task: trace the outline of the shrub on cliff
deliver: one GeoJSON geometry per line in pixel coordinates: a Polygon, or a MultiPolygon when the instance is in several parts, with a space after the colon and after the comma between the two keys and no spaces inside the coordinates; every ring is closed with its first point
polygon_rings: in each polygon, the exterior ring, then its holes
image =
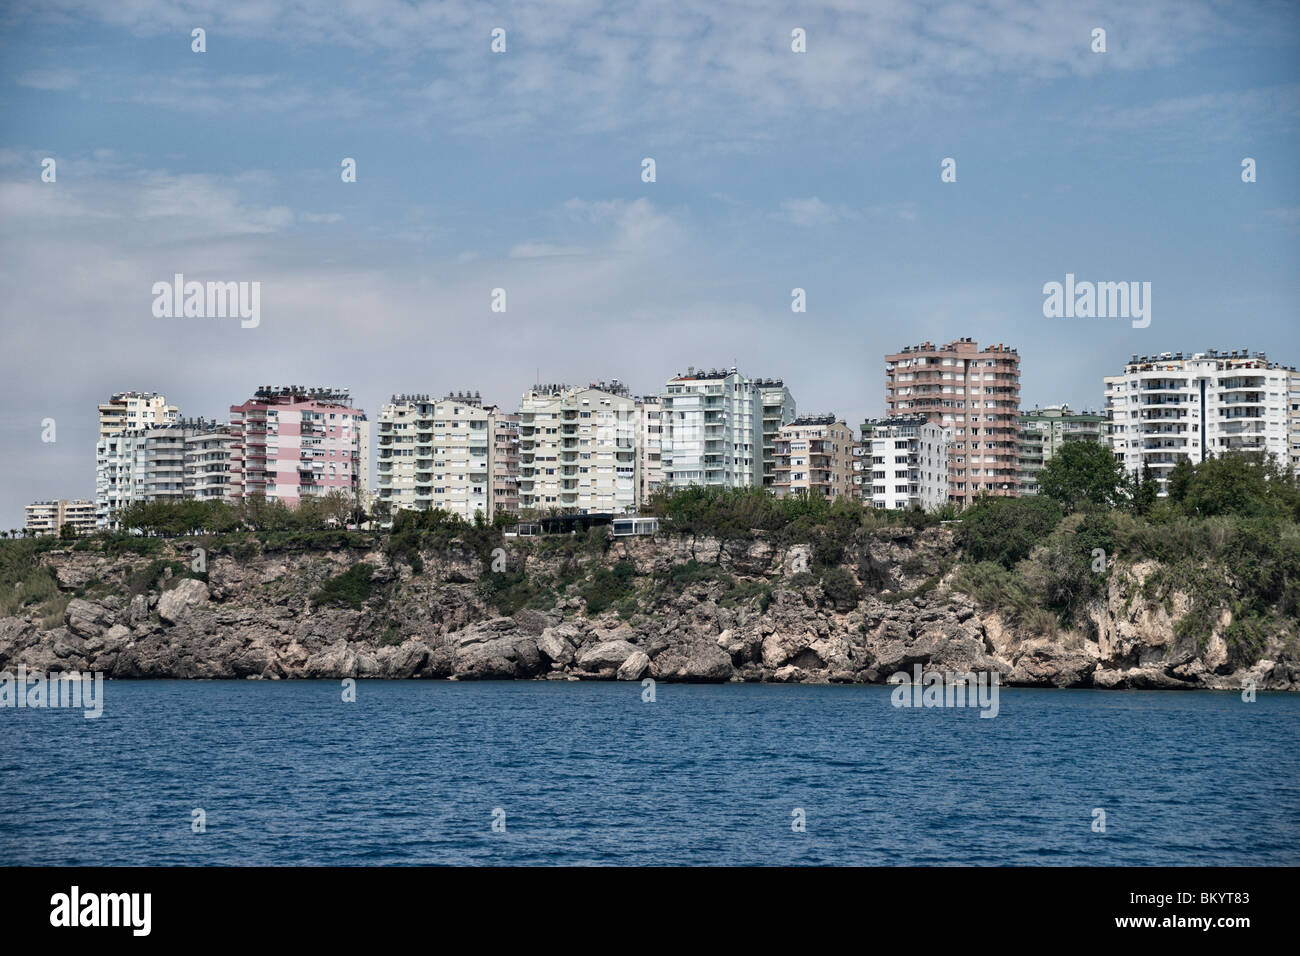
{"type": "Polygon", "coordinates": [[[1059,505],[1052,499],[1040,496],[1020,498],[982,498],[964,513],[954,536],[956,543],[962,548],[968,559],[976,562],[994,561],[1009,569],[1029,555],[1034,546],[1049,536],[1055,529],[1063,516],[1059,505]]]}
{"type": "Polygon", "coordinates": [[[823,592],[827,599],[832,602],[838,611],[850,611],[857,607],[861,597],[861,589],[850,572],[842,566],[828,568],[822,575],[821,584],[823,592]]]}
{"type": "Polygon", "coordinates": [[[595,569],[589,582],[581,589],[580,593],[587,606],[588,613],[593,615],[600,614],[616,603],[625,600],[635,592],[635,582],[636,570],[634,565],[627,561],[620,561],[611,568],[599,567],[595,569]]]}
{"type": "Polygon", "coordinates": [[[371,596],[373,591],[372,580],[374,569],[370,564],[362,562],[354,565],[346,571],[329,579],[311,596],[314,603],[324,606],[346,606],[359,610],[371,596]]]}

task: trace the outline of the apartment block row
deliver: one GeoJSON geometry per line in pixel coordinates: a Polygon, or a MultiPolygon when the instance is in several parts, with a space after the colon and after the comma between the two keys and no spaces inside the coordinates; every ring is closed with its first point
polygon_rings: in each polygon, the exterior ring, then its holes
{"type": "Polygon", "coordinates": [[[135,503],[189,499],[237,500],[254,494],[295,507],[305,496],[339,491],[364,499],[368,491],[370,438],[366,414],[353,406],[347,390],[293,386],[262,386],[247,401],[230,406],[228,423],[186,418],[160,394],[145,392],[119,392],[99,407],[99,439],[96,446],[95,527],[115,528],[119,511],[135,503]]]}
{"type": "Polygon", "coordinates": [[[1039,472],[1067,441],[1106,444],[1131,475],[1149,468],[1163,490],[1176,463],[1231,451],[1263,451],[1300,473],[1300,372],[1245,350],[1132,356],[1121,374],[1104,377],[1104,410],[1075,411],[1064,404],[1021,410],[1021,358],[1016,348],[963,338],[941,345],[923,342],[884,356],[884,417],[863,421],[856,435],[841,417],[830,413],[798,417],[794,395],[781,379],[745,376],[736,368],[689,368],[669,378],[657,394],[635,396],[618,380],[532,386],[513,409],[484,403],[479,393],[396,394],[380,408],[372,450],[371,422],[346,389],[264,385],[230,409],[225,423],[185,417],[159,393],[126,390],[99,405],[94,501],[38,501],[28,507],[27,528],[34,533],[56,533],[62,525],[112,527],[117,513],[136,501],[262,497],[294,506],[307,496],[341,492],[388,510],[441,508],[467,518],[527,512],[627,513],[643,509],[658,489],[694,485],[767,488],[773,495],[812,494],[856,498],[880,508],[966,506],[980,496],[1037,494],[1039,472]]]}

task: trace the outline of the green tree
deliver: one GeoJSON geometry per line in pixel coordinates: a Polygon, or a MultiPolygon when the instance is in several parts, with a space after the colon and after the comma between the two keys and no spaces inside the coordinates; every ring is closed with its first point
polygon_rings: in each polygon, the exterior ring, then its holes
{"type": "Polygon", "coordinates": [[[994,561],[1009,569],[1029,555],[1033,547],[1048,537],[1055,529],[1063,516],[1061,508],[1052,498],[1040,496],[1021,498],[1001,498],[983,497],[963,513],[954,537],[970,561],[994,561]]]}
{"type": "Polygon", "coordinates": [[[1053,499],[1067,512],[1078,510],[1090,504],[1105,507],[1112,507],[1119,503],[1126,481],[1121,464],[1107,446],[1089,441],[1066,441],[1041,470],[1038,477],[1040,494],[1053,499]]]}

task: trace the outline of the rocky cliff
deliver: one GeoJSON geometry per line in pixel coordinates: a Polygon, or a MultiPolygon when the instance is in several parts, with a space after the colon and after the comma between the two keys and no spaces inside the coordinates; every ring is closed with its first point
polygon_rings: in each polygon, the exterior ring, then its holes
{"type": "Polygon", "coordinates": [[[188,576],[192,543],[176,543],[163,557],[111,556],[91,550],[51,550],[38,555],[70,599],[60,627],[22,616],[0,618],[0,667],[47,671],[100,671],[113,678],[303,678],[596,679],[690,681],[879,682],[916,664],[951,672],[996,671],[1004,684],[1063,687],[1236,689],[1251,681],[1261,690],[1296,690],[1300,681],[1300,661],[1282,636],[1269,640],[1254,661],[1233,663],[1222,634],[1229,620],[1215,621],[1208,638],[1180,638],[1175,623],[1189,605],[1177,592],[1154,602],[1142,597],[1151,566],[1116,567],[1082,630],[1018,631],[997,608],[983,607],[953,587],[954,549],[947,529],[895,529],[864,536],[847,555],[835,584],[807,573],[808,546],[778,547],[764,541],[724,542],[669,536],[588,543],[510,540],[492,557],[454,542],[408,563],[383,550],[269,552],[257,547],[208,555],[205,575],[188,576]],[[368,579],[351,601],[328,600],[330,582],[364,564],[368,579]],[[525,600],[505,606],[485,575],[504,574],[525,600]]]}

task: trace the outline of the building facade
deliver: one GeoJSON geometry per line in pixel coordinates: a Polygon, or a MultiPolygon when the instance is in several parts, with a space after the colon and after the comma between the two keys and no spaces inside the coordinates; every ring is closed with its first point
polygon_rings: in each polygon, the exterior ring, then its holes
{"type": "Polygon", "coordinates": [[[886,356],[886,408],[888,417],[921,417],[948,430],[951,437],[948,499],[963,508],[980,495],[1018,496],[1020,476],[1019,453],[1020,358],[1016,349],[1001,344],[983,349],[969,337],[941,346],[923,343],[886,356]]]}
{"type": "Polygon", "coordinates": [[[490,409],[493,417],[493,483],[492,501],[493,513],[505,513],[517,516],[519,510],[519,416],[517,412],[507,412],[495,406],[490,409]]]}
{"type": "Polygon", "coordinates": [[[519,415],[519,510],[537,513],[623,513],[635,511],[638,491],[637,430],[636,402],[618,382],[577,388],[561,384],[535,386],[523,395],[519,415]]]}
{"type": "Polygon", "coordinates": [[[1180,460],[1198,461],[1227,452],[1258,452],[1273,456],[1284,466],[1291,461],[1291,443],[1295,421],[1291,412],[1291,389],[1296,370],[1273,363],[1261,352],[1212,350],[1188,355],[1167,352],[1152,356],[1133,355],[1122,374],[1105,378],[1110,448],[1129,474],[1138,474],[1149,465],[1160,487],[1159,495],[1166,495],[1168,475],[1180,460]]]}
{"type": "Polygon", "coordinates": [[[636,401],[638,432],[637,444],[638,466],[638,486],[637,509],[643,508],[664,483],[662,464],[662,402],[658,395],[640,397],[636,401]]]}
{"type": "Polygon", "coordinates": [[[1021,412],[1019,420],[1020,494],[1025,495],[1038,494],[1038,473],[1065,441],[1078,440],[1106,444],[1108,440],[1107,418],[1106,414],[1088,411],[1074,412],[1066,403],[1021,412]]]}
{"type": "Polygon", "coordinates": [[[1292,474],[1300,476],[1300,371],[1290,370],[1288,377],[1288,388],[1289,392],[1288,403],[1289,461],[1292,474]]]}
{"type": "Polygon", "coordinates": [[[100,440],[96,447],[96,525],[100,528],[118,527],[117,513],[135,503],[179,501],[187,497],[186,464],[187,442],[195,436],[214,433],[218,427],[215,423],[197,419],[179,419],[171,423],[117,432],[100,440]]]}
{"type": "Polygon", "coordinates": [[[736,369],[697,371],[692,366],[687,373],[670,379],[661,395],[662,416],[661,455],[664,486],[676,488],[697,485],[726,487],[760,487],[763,482],[763,396],[758,381],[742,377],[736,369]]]}
{"type": "Polygon", "coordinates": [[[258,495],[295,507],[304,496],[343,492],[365,502],[369,488],[369,425],[363,412],[353,406],[348,390],[294,386],[262,386],[244,404],[230,406],[232,440],[229,475],[229,497],[236,499],[258,495]]]}
{"type": "Polygon", "coordinates": [[[221,500],[229,497],[229,478],[230,462],[233,439],[230,426],[225,424],[214,424],[184,437],[184,460],[183,483],[184,497],[202,500],[221,500]]]}
{"type": "Polygon", "coordinates": [[[96,506],[94,501],[83,499],[55,499],[33,502],[25,507],[25,521],[24,530],[30,535],[59,535],[65,524],[70,525],[78,536],[96,531],[96,506]]]}
{"type": "Polygon", "coordinates": [[[489,520],[494,513],[495,420],[492,410],[483,407],[479,395],[458,391],[439,400],[426,395],[396,395],[380,411],[377,441],[377,500],[388,504],[390,511],[439,509],[472,521],[477,513],[489,520]]]}
{"type": "Polygon", "coordinates": [[[861,427],[861,492],[863,499],[875,508],[893,510],[917,508],[932,510],[948,502],[951,488],[949,469],[951,438],[948,430],[922,416],[909,416],[865,421],[861,427]]]}
{"type": "Polygon", "coordinates": [[[781,427],[774,442],[774,462],[772,491],[779,498],[803,493],[833,500],[840,497],[856,497],[854,462],[855,437],[851,428],[833,415],[797,418],[781,427]]]}
{"type": "Polygon", "coordinates": [[[99,427],[98,438],[102,439],[128,429],[140,429],[174,422],[180,417],[177,406],[167,404],[165,396],[152,392],[126,391],[113,394],[108,402],[98,405],[99,427]]]}
{"type": "Polygon", "coordinates": [[[796,419],[796,403],[788,388],[780,379],[758,379],[757,384],[760,391],[762,410],[762,485],[769,488],[775,484],[776,446],[777,435],[783,427],[796,419]]]}

